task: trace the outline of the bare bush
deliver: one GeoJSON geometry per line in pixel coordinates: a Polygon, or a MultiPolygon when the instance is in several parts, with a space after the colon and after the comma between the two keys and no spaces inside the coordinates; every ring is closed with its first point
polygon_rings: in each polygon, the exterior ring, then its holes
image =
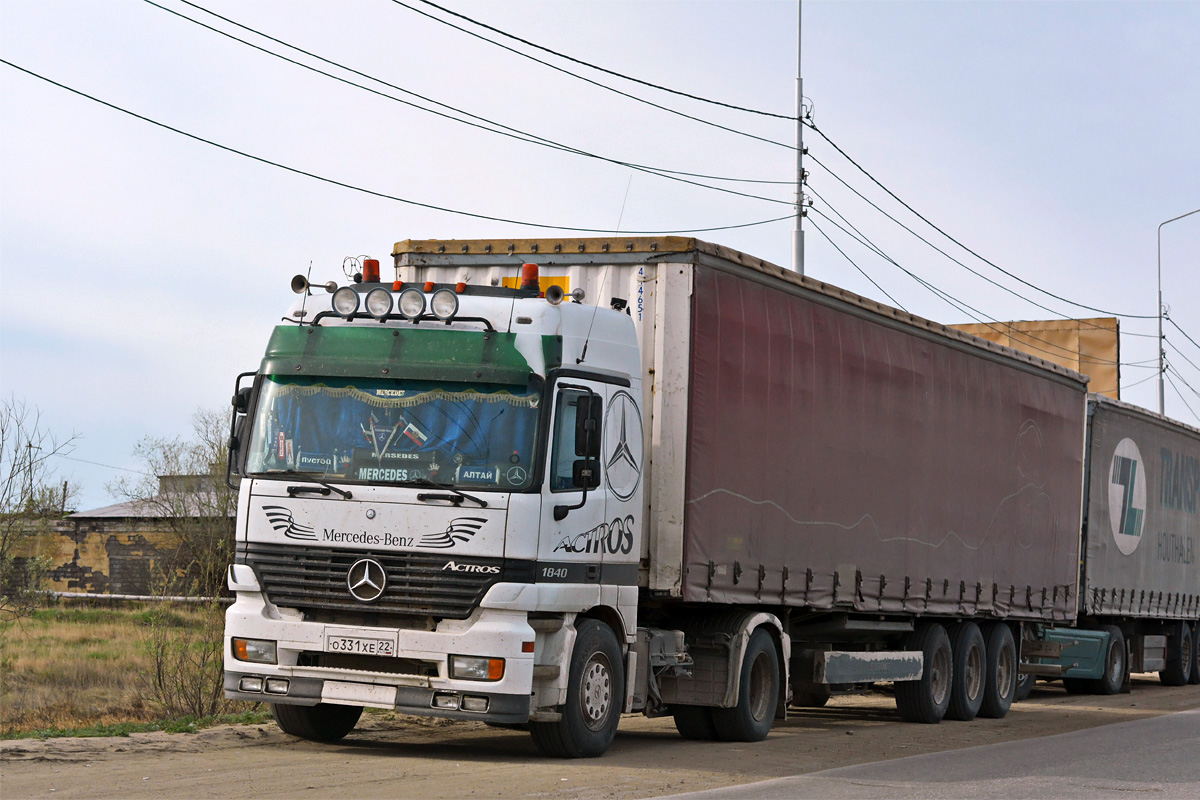
{"type": "Polygon", "coordinates": [[[178,626],[178,617],[167,603],[160,603],[150,616],[150,665],[145,676],[151,701],[166,717],[194,716],[203,717],[227,713],[236,703],[225,699],[223,692],[223,643],[224,605],[214,598],[199,606],[199,624],[178,626]]]}
{"type": "Polygon", "coordinates": [[[43,557],[18,555],[20,539],[39,533],[71,510],[77,489],[65,481],[58,482],[52,458],[71,453],[78,433],[61,440],[43,427],[40,411],[14,399],[0,402],[0,620],[11,620],[26,617],[44,600],[43,583],[51,562],[43,557]]]}

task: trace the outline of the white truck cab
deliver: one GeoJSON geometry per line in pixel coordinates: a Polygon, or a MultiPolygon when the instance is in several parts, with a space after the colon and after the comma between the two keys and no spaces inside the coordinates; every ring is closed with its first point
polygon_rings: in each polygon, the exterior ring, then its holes
{"type": "Polygon", "coordinates": [[[366,261],[361,280],[343,287],[311,285],[300,275],[292,283],[299,296],[273,334],[253,383],[237,392],[233,463],[240,480],[235,562],[227,580],[237,599],[227,612],[226,697],[270,702],[283,729],[313,739],[338,739],[353,727],[363,706],[504,724],[532,723],[541,748],[558,755],[595,755],[607,748],[626,703],[624,663],[635,636],[643,486],[641,355],[629,314],[582,303],[552,285],[543,292],[535,265],[526,265],[519,286],[380,282],[377,262],[366,261]],[[585,612],[595,621],[578,625],[574,616],[585,612]],[[581,651],[586,663],[573,669],[570,662],[581,651]],[[579,636],[589,637],[586,652],[575,646],[579,636]],[[569,690],[583,699],[567,704],[569,690]]]}

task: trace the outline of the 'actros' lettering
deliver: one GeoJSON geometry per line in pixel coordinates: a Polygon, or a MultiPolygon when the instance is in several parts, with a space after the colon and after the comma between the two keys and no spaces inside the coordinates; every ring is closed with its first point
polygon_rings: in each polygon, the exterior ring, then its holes
{"type": "Polygon", "coordinates": [[[631,552],[634,541],[634,517],[630,515],[623,518],[614,519],[611,523],[602,524],[584,533],[565,537],[556,545],[554,552],[563,551],[570,553],[591,553],[627,554],[631,552]]]}
{"type": "Polygon", "coordinates": [[[442,569],[444,571],[448,570],[454,572],[463,573],[486,574],[500,574],[500,567],[495,565],[461,564],[451,561],[445,564],[442,569]]]}

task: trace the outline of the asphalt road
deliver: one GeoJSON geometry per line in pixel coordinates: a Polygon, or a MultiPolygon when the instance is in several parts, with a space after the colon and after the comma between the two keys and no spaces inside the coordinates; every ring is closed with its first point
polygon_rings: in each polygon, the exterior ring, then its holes
{"type": "Polygon", "coordinates": [[[1045,737],[1000,743],[840,768],[733,787],[670,796],[670,800],[764,800],[911,798],[915,799],[970,798],[974,800],[1012,800],[1016,798],[1060,798],[1064,800],[1143,797],[1195,800],[1200,797],[1200,709],[1045,737]]]}

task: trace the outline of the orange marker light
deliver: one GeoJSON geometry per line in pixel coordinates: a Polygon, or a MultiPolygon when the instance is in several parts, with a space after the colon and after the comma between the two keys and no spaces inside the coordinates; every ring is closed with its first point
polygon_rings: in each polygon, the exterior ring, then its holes
{"type": "Polygon", "coordinates": [[[403,287],[403,281],[396,280],[393,284],[393,292],[400,292],[403,287]]]}
{"type": "Polygon", "coordinates": [[[455,292],[460,294],[464,292],[466,287],[466,282],[459,282],[455,284],[455,292]]]}
{"type": "Polygon", "coordinates": [[[525,290],[539,291],[539,270],[538,265],[530,263],[522,264],[521,271],[520,289],[525,290]]]}
{"type": "Polygon", "coordinates": [[[488,660],[488,680],[497,681],[503,678],[504,674],[504,668],[505,664],[504,659],[498,659],[494,658],[488,660]]]}
{"type": "Polygon", "coordinates": [[[433,291],[434,285],[434,281],[427,281],[424,285],[424,291],[427,293],[433,291]]]}
{"type": "Polygon", "coordinates": [[[367,258],[363,260],[363,282],[380,282],[379,260],[367,258]]]}

